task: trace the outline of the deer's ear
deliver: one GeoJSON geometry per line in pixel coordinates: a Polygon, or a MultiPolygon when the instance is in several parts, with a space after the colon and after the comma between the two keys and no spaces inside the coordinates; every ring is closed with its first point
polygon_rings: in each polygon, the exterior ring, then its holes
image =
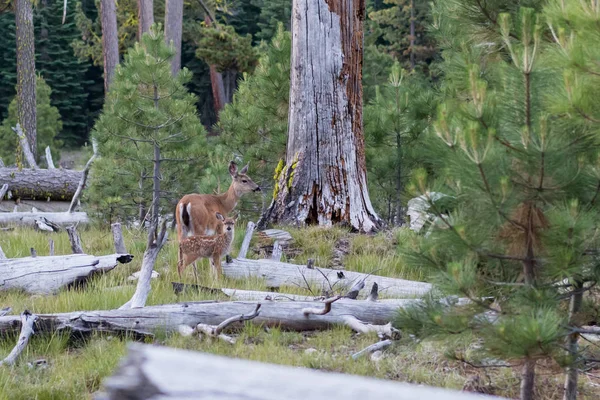
{"type": "Polygon", "coordinates": [[[221,220],[222,222],[224,219],[224,218],[222,214],[218,212],[216,212],[216,215],[217,219],[221,220]]]}
{"type": "Polygon", "coordinates": [[[229,172],[232,177],[234,177],[236,176],[238,172],[238,168],[236,163],[233,161],[231,161],[229,165],[229,172]]]}
{"type": "Polygon", "coordinates": [[[247,166],[244,166],[240,172],[242,174],[246,174],[248,172],[249,164],[249,163],[245,165],[247,166]]]}

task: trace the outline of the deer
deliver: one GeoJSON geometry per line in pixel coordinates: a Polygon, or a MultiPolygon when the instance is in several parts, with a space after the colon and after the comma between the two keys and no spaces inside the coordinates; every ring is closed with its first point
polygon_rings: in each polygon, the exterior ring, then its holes
{"type": "MultiPolygon", "coordinates": [[[[180,243],[187,237],[198,235],[204,235],[208,236],[221,234],[222,222],[216,216],[217,212],[223,215],[228,215],[236,206],[240,198],[245,194],[253,192],[260,192],[261,188],[247,175],[249,164],[245,166],[239,171],[236,163],[231,161],[229,165],[229,172],[232,179],[232,183],[226,192],[221,194],[189,194],[184,196],[178,203],[176,207],[175,214],[177,228],[178,242],[180,243]]],[[[194,262],[194,268],[196,271],[196,265],[194,262]]]]}
{"type": "Polygon", "coordinates": [[[216,212],[215,217],[221,224],[220,228],[223,232],[216,235],[196,235],[187,237],[180,241],[179,246],[179,252],[178,271],[180,279],[186,267],[200,258],[211,258],[211,271],[214,277],[222,276],[221,259],[224,255],[228,254],[234,237],[235,227],[235,219],[231,218],[224,218],[221,213],[216,212]]]}

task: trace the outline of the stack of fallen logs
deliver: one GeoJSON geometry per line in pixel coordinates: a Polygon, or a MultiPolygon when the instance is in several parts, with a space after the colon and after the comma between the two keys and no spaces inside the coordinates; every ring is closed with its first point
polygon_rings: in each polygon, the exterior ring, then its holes
{"type": "Polygon", "coordinates": [[[8,168],[0,159],[0,203],[4,199],[12,199],[16,202],[12,212],[0,212],[0,226],[11,224],[34,226],[44,230],[56,230],[55,225],[67,224],[88,223],[86,212],[74,212],[79,203],[80,196],[86,183],[90,167],[97,155],[97,148],[93,142],[93,155],[82,171],[69,170],[55,167],[50,153],[50,149],[46,147],[46,157],[47,169],[40,169],[35,160],[19,124],[17,124],[17,128],[12,128],[19,137],[28,168],[8,168]],[[34,206],[30,212],[20,212],[18,204],[21,204],[29,200],[38,207],[43,208],[51,201],[64,203],[66,212],[38,212],[34,206]]]}
{"type": "MultiPolygon", "coordinates": [[[[207,290],[228,297],[228,301],[204,301],[141,307],[123,307],[113,310],[85,311],[29,316],[0,316],[0,334],[15,333],[28,327],[22,321],[31,321],[35,333],[42,334],[62,330],[82,333],[97,331],[147,336],[160,332],[180,333],[185,335],[198,334],[234,342],[232,338],[223,333],[226,329],[248,320],[257,325],[300,331],[328,329],[336,325],[347,326],[359,333],[376,332],[385,340],[395,339],[399,333],[390,324],[399,308],[420,300],[405,298],[421,296],[431,290],[429,284],[360,273],[289,264],[273,260],[252,260],[244,258],[248,247],[243,247],[237,259],[229,260],[223,266],[224,275],[233,278],[264,277],[271,292],[241,290],[224,288],[218,289],[173,283],[174,289],[179,292],[190,289],[207,290]],[[283,286],[304,286],[310,295],[291,295],[274,291],[283,286]],[[365,287],[372,288],[366,300],[357,300],[359,293],[365,287]],[[378,300],[378,293],[382,293],[397,299],[378,300]],[[317,287],[322,289],[318,294],[317,287]]],[[[133,257],[125,252],[119,224],[113,224],[116,254],[98,257],[84,254],[43,257],[39,256],[0,260],[0,289],[19,288],[28,292],[47,294],[80,282],[94,273],[110,271],[119,263],[129,262],[133,257]]],[[[82,253],[76,232],[71,232],[70,238],[74,252],[82,253]]],[[[138,287],[150,287],[149,283],[138,282],[138,287]]],[[[152,275],[143,274],[149,282],[152,275]]],[[[247,235],[252,236],[252,226],[247,235]]]]}
{"type": "MultiPolygon", "coordinates": [[[[374,332],[380,337],[380,341],[354,354],[352,360],[388,346],[399,337],[399,331],[393,328],[391,322],[396,317],[398,309],[419,302],[418,298],[432,289],[429,284],[349,271],[330,270],[309,264],[304,266],[281,262],[276,254],[269,259],[253,260],[245,259],[254,227],[250,222],[245,240],[237,259],[228,259],[222,268],[226,277],[240,279],[263,277],[270,291],[253,291],[224,288],[208,288],[174,282],[173,287],[177,293],[193,290],[207,291],[222,297],[227,297],[227,301],[206,301],[144,306],[149,290],[153,263],[143,263],[137,290],[132,299],[118,309],[31,315],[27,310],[20,315],[6,315],[11,309],[0,310],[0,335],[20,333],[16,346],[7,358],[0,363],[13,364],[32,334],[52,334],[58,330],[80,335],[96,331],[141,338],[161,333],[192,335],[234,343],[236,338],[226,332],[234,328],[240,328],[244,321],[264,327],[276,327],[287,330],[300,331],[323,330],[336,326],[347,326],[359,334],[374,332]],[[298,286],[306,289],[306,295],[285,294],[278,291],[283,286],[298,286]],[[143,299],[141,303],[132,300],[137,297],[143,299]],[[359,295],[365,287],[366,297],[359,295]],[[379,299],[379,293],[390,298],[379,299]]],[[[98,257],[82,254],[81,245],[75,230],[70,228],[70,238],[74,254],[65,256],[32,257],[0,260],[0,289],[19,288],[30,293],[53,293],[62,288],[79,284],[93,274],[111,270],[119,263],[129,262],[132,256],[125,251],[119,224],[113,224],[116,254],[98,257]]],[[[105,398],[116,398],[125,393],[139,392],[139,388],[123,378],[132,370],[122,367],[107,383],[108,393],[105,398]]],[[[143,373],[144,360],[134,361],[137,373],[143,373]]],[[[164,242],[167,238],[160,234],[155,241],[164,242]]],[[[163,384],[163,380],[158,376],[153,384],[163,384]]],[[[285,237],[276,232],[269,232],[280,239],[285,237]]],[[[166,364],[156,371],[165,373],[166,364]]],[[[129,355],[129,362],[136,357],[135,352],[129,355]]]]}

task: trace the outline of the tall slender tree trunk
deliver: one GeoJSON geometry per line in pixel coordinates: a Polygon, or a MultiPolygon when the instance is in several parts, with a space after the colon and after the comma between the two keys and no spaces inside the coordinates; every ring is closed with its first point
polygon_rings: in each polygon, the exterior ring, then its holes
{"type": "Polygon", "coordinates": [[[376,229],[381,223],[371,204],[367,188],[362,111],[362,101],[363,20],[365,16],[365,0],[294,0],[292,11],[292,47],[291,78],[286,167],[279,175],[275,197],[269,209],[261,221],[262,226],[268,221],[298,225],[315,224],[327,226],[337,223],[346,224],[357,230],[368,232],[376,229]]]}
{"type": "MultiPolygon", "coordinates": [[[[217,116],[227,103],[223,78],[222,74],[218,72],[215,65],[209,65],[210,76],[213,98],[214,109],[217,116]]],[[[205,23],[208,27],[212,25],[212,21],[210,16],[206,14],[205,19],[205,23]]]]}
{"type": "Polygon", "coordinates": [[[18,120],[28,140],[32,152],[35,158],[37,155],[37,135],[36,130],[37,124],[36,101],[36,83],[35,60],[34,34],[33,19],[33,5],[31,0],[16,0],[15,7],[16,45],[17,71],[17,112],[18,120]]]}
{"type": "Polygon", "coordinates": [[[415,0],[411,0],[410,3],[410,59],[411,69],[414,69],[415,65],[415,48],[414,50],[416,36],[415,35],[415,0]]]}
{"type": "Polygon", "coordinates": [[[138,41],[140,41],[143,33],[148,32],[150,28],[154,22],[153,5],[153,0],[137,0],[138,8],[138,41]]]}
{"type": "Polygon", "coordinates": [[[172,73],[175,77],[181,68],[182,35],[183,13],[183,0],[166,0],[165,11],[165,37],[167,44],[172,43],[176,52],[171,64],[172,68],[172,73]]]}
{"type": "MultiPolygon", "coordinates": [[[[564,387],[563,400],[576,400],[577,396],[578,372],[578,365],[577,361],[578,353],[578,344],[579,334],[575,332],[569,335],[567,339],[567,349],[572,360],[571,365],[567,368],[564,387]]],[[[582,282],[576,282],[574,286],[574,290],[571,295],[569,311],[569,322],[571,326],[575,325],[575,319],[582,305],[583,291],[583,286],[582,282]]]]}
{"type": "Polygon", "coordinates": [[[116,5],[115,0],[100,0],[100,7],[102,30],[103,63],[104,71],[104,85],[105,93],[107,93],[114,78],[115,69],[119,62],[119,48],[117,22],[116,5]]]}
{"type": "Polygon", "coordinates": [[[520,390],[520,400],[534,400],[535,369],[536,360],[530,358],[526,358],[524,364],[522,368],[522,372],[520,390]]]}

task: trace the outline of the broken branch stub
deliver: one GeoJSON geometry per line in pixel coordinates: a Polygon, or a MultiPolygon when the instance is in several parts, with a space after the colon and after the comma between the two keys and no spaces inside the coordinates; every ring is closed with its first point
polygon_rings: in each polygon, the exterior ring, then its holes
{"type": "Polygon", "coordinates": [[[323,315],[327,314],[331,311],[332,303],[343,297],[341,296],[336,296],[331,298],[323,300],[323,302],[325,306],[323,309],[313,308],[306,308],[302,310],[302,313],[307,317],[312,314],[315,315],[323,315]]]}
{"type": "Polygon", "coordinates": [[[30,313],[27,309],[20,315],[21,323],[21,331],[17,343],[10,353],[5,359],[0,361],[0,365],[13,365],[18,357],[27,345],[30,337],[34,332],[34,324],[37,320],[37,316],[30,313]]]}
{"type": "Polygon", "coordinates": [[[84,254],[80,238],[76,229],[76,225],[71,225],[66,228],[73,253],[76,254],[84,254]]]}

